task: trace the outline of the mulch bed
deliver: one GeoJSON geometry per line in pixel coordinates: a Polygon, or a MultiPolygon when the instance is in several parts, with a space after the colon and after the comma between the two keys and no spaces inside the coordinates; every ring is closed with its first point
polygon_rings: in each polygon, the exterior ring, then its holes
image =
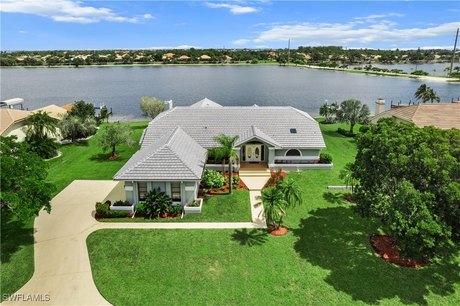
{"type": "Polygon", "coordinates": [[[353,195],[350,193],[346,193],[346,195],[345,193],[343,197],[344,199],[344,200],[350,203],[355,203],[354,198],[353,200],[353,195]]]}
{"type": "MultiPolygon", "coordinates": [[[[208,191],[208,195],[216,195],[229,193],[228,183],[221,188],[217,189],[211,189],[208,191]]],[[[245,184],[240,178],[238,186],[233,188],[233,190],[249,190],[247,186],[245,184]]],[[[239,174],[238,173],[234,173],[233,176],[239,176],[239,174]]],[[[200,192],[203,188],[204,187],[200,186],[200,192]]],[[[228,179],[228,173],[226,173],[227,181],[228,179]]]]}
{"type": "Polygon", "coordinates": [[[268,233],[275,236],[282,236],[287,234],[288,233],[288,229],[286,227],[282,226],[281,225],[278,229],[274,229],[274,227],[271,227],[267,229],[268,233]]]}
{"type": "Polygon", "coordinates": [[[270,187],[273,187],[276,183],[276,178],[278,174],[279,173],[282,178],[281,180],[284,180],[287,174],[287,172],[285,171],[271,171],[269,180],[267,182],[264,186],[263,189],[270,187]]]}
{"type": "Polygon", "coordinates": [[[399,257],[399,251],[395,243],[394,238],[388,235],[374,235],[370,237],[370,241],[371,245],[376,252],[380,257],[386,261],[403,267],[418,268],[423,267],[429,263],[426,261],[411,259],[404,259],[399,257]]]}

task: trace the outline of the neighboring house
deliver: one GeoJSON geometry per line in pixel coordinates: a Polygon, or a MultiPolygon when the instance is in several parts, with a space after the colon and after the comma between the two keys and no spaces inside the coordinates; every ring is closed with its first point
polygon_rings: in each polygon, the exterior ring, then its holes
{"type": "Polygon", "coordinates": [[[144,199],[146,192],[155,189],[164,191],[176,201],[185,204],[196,198],[202,174],[205,167],[220,170],[223,165],[207,163],[207,150],[218,146],[214,138],[220,134],[239,137],[234,148],[239,157],[237,168],[243,168],[249,164],[259,164],[270,169],[303,169],[325,167],[318,164],[320,150],[326,147],[318,124],[309,114],[292,107],[260,107],[256,105],[248,107],[225,107],[206,98],[190,106],[173,108],[162,113],[149,123],[141,139],[141,148],[113,178],[125,182],[127,200],[136,203],[144,199]]]}
{"type": "Polygon", "coordinates": [[[62,108],[68,111],[71,111],[74,105],[74,104],[75,103],[72,102],[68,103],[64,105],[60,106],[62,108]]]}
{"type": "Polygon", "coordinates": [[[25,131],[26,121],[27,117],[33,113],[28,111],[16,109],[0,109],[0,129],[1,135],[6,137],[9,136],[16,136],[18,141],[24,141],[26,136],[25,131]]]}
{"type": "MultiPolygon", "coordinates": [[[[45,112],[51,117],[60,120],[62,120],[67,113],[68,111],[66,108],[62,107],[52,104],[32,111],[32,113],[36,113],[40,111],[45,112]]],[[[56,138],[57,141],[61,141],[62,137],[61,132],[59,128],[56,129],[56,134],[54,135],[47,135],[52,138],[56,138]]]]}
{"type": "Polygon", "coordinates": [[[446,103],[424,104],[419,104],[415,105],[394,107],[395,108],[378,113],[373,117],[372,122],[375,123],[382,118],[391,117],[395,118],[398,122],[405,122],[412,123],[419,127],[430,126],[434,126],[443,129],[455,128],[460,129],[460,102],[455,103],[446,103]]]}

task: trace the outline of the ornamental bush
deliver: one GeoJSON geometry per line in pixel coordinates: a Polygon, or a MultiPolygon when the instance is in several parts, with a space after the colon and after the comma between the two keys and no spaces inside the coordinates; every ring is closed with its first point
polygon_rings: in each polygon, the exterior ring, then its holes
{"type": "Polygon", "coordinates": [[[328,153],[320,153],[319,163],[322,164],[331,164],[332,162],[332,156],[328,153]]]}
{"type": "Polygon", "coordinates": [[[214,188],[220,188],[225,185],[226,179],[223,175],[218,172],[213,170],[205,169],[204,175],[202,181],[202,183],[204,187],[209,189],[214,188]]]}

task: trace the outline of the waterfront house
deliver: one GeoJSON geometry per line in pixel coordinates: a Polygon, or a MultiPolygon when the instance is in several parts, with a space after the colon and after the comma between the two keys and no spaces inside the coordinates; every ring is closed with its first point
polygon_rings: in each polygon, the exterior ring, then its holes
{"type": "Polygon", "coordinates": [[[201,178],[205,168],[221,170],[223,165],[208,158],[208,150],[217,147],[216,136],[223,134],[238,137],[234,149],[238,155],[238,160],[235,166],[235,171],[257,164],[261,167],[272,170],[278,169],[291,170],[314,168],[330,168],[331,165],[318,164],[320,151],[325,145],[318,123],[307,113],[292,107],[258,106],[223,106],[206,98],[190,106],[182,106],[174,107],[162,113],[149,123],[140,140],[141,147],[113,178],[124,182],[127,200],[136,203],[143,200],[147,192],[154,189],[164,191],[176,202],[184,204],[196,199],[201,178]]]}
{"type": "Polygon", "coordinates": [[[26,120],[32,113],[28,111],[8,108],[9,109],[0,109],[0,131],[1,135],[6,137],[11,136],[16,136],[18,141],[24,141],[26,136],[25,132],[26,120]]]}

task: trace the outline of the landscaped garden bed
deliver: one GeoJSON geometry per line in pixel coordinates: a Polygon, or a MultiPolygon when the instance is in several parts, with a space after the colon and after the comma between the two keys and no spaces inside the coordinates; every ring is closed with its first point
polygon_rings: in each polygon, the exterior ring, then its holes
{"type": "Polygon", "coordinates": [[[190,214],[201,213],[203,204],[203,199],[201,198],[196,200],[195,200],[190,203],[188,203],[184,206],[183,211],[184,209],[184,214],[190,214]]]}
{"type": "Polygon", "coordinates": [[[427,261],[411,259],[405,259],[400,257],[398,248],[395,243],[394,238],[388,235],[374,235],[370,237],[370,242],[373,248],[380,257],[386,261],[404,267],[419,268],[424,266],[428,264],[427,261]]]}
{"type": "MultiPolygon", "coordinates": [[[[200,195],[202,196],[206,194],[213,195],[217,195],[222,194],[229,193],[228,174],[223,175],[219,172],[212,170],[206,169],[203,178],[200,185],[200,195]]],[[[233,179],[233,190],[249,190],[245,184],[240,178],[238,173],[234,171],[232,181],[233,179]]]]}

